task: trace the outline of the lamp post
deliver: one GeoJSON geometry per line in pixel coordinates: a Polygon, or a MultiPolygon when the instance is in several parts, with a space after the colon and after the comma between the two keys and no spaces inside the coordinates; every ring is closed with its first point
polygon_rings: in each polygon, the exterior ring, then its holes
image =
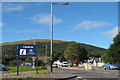
{"type": "Polygon", "coordinates": [[[68,3],[51,3],[51,62],[50,69],[51,73],[53,73],[52,66],[52,49],[53,37],[53,5],[57,4],[64,5],[68,5],[68,3]]]}

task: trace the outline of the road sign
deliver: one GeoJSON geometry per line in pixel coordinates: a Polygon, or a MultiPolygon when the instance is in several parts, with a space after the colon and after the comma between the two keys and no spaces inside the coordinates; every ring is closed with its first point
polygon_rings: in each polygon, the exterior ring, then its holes
{"type": "Polygon", "coordinates": [[[35,45],[18,45],[18,56],[33,56],[31,57],[36,56],[37,56],[37,46],[35,45]]]}
{"type": "Polygon", "coordinates": [[[37,59],[37,67],[36,71],[38,75],[38,63],[37,50],[37,45],[22,45],[18,44],[18,48],[17,52],[18,50],[17,54],[18,52],[17,61],[17,77],[19,74],[19,56],[22,56],[35,57],[36,55],[37,59]]]}
{"type": "Polygon", "coordinates": [[[34,64],[32,63],[25,63],[22,65],[27,66],[32,66],[34,64]]]}
{"type": "Polygon", "coordinates": [[[20,55],[26,55],[26,49],[20,49],[20,55]]]}

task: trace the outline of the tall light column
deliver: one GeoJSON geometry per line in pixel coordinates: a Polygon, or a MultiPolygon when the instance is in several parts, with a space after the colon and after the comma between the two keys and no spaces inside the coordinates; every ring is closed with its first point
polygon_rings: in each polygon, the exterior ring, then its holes
{"type": "Polygon", "coordinates": [[[68,5],[68,3],[51,3],[51,62],[50,69],[51,73],[53,73],[52,66],[52,62],[53,64],[52,59],[52,49],[53,37],[53,5],[58,4],[64,5],[68,5]]]}
{"type": "Polygon", "coordinates": [[[53,35],[53,3],[51,3],[51,68],[50,66],[51,70],[50,68],[51,73],[53,73],[52,66],[52,47],[53,35]]]}

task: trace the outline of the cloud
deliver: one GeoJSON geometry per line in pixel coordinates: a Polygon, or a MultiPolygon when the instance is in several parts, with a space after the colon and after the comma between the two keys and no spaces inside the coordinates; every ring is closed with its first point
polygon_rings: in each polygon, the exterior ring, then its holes
{"type": "Polygon", "coordinates": [[[2,22],[0,22],[0,27],[2,27],[2,22]]]}
{"type": "Polygon", "coordinates": [[[20,4],[12,3],[3,3],[2,6],[2,11],[6,13],[8,12],[17,11],[22,11],[24,8],[24,4],[20,4]]]}
{"type": "Polygon", "coordinates": [[[1,28],[4,24],[5,23],[0,22],[0,26],[1,28]]]}
{"type": "Polygon", "coordinates": [[[21,3],[7,2],[3,2],[2,5],[2,11],[6,13],[16,11],[23,11],[23,9],[29,6],[35,7],[35,6],[39,7],[41,5],[45,5],[42,3],[21,3]]]}
{"type": "MultiPolygon", "coordinates": [[[[33,16],[31,19],[37,24],[50,25],[51,23],[51,15],[49,14],[40,14],[33,16]]],[[[62,22],[62,20],[58,18],[57,19],[55,15],[53,15],[53,24],[58,24],[62,22]]]]}
{"type": "Polygon", "coordinates": [[[107,22],[95,21],[90,21],[86,20],[88,21],[82,21],[81,23],[77,24],[76,24],[74,28],[77,29],[82,28],[88,30],[89,29],[101,27],[110,25],[111,24],[107,22]]]}
{"type": "Polygon", "coordinates": [[[120,27],[115,27],[111,30],[109,30],[105,32],[102,33],[111,37],[109,38],[111,38],[115,37],[118,33],[118,30],[120,30],[120,27]]]}

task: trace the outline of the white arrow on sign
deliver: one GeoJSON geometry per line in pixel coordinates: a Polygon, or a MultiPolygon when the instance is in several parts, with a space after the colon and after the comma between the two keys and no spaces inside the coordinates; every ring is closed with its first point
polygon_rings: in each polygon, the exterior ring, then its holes
{"type": "Polygon", "coordinates": [[[20,55],[26,55],[26,49],[20,49],[20,55]]]}

